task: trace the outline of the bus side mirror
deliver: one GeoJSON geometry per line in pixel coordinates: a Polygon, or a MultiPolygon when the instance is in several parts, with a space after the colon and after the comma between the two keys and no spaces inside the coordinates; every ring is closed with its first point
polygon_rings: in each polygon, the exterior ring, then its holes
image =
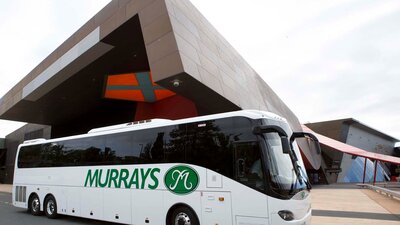
{"type": "Polygon", "coordinates": [[[295,139],[300,138],[309,138],[312,142],[313,143],[316,150],[318,154],[321,154],[321,151],[320,144],[316,136],[311,133],[303,132],[293,132],[292,136],[290,137],[290,141],[291,145],[293,143],[295,139]]]}
{"type": "Polygon", "coordinates": [[[265,125],[261,126],[258,126],[253,129],[253,133],[257,135],[260,135],[266,133],[278,133],[279,137],[280,135],[282,145],[283,153],[285,154],[289,154],[291,148],[290,146],[290,142],[287,134],[281,127],[273,125],[265,125]]]}

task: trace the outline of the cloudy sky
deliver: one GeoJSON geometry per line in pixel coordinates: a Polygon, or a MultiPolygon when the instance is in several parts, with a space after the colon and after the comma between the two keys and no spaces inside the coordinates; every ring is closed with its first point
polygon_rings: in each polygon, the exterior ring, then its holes
{"type": "MultiPolygon", "coordinates": [[[[281,1],[263,0],[246,1],[242,0],[191,0],[205,16],[240,53],[290,107],[303,123],[352,117],[374,128],[400,139],[400,40],[400,0],[340,0],[330,1],[306,0],[302,1],[292,0],[281,1]]],[[[0,67],[0,97],[6,92],[85,22],[106,4],[109,0],[15,0],[0,2],[0,59],[3,66],[0,67]]],[[[21,124],[13,124],[0,121],[0,138],[21,124]]]]}

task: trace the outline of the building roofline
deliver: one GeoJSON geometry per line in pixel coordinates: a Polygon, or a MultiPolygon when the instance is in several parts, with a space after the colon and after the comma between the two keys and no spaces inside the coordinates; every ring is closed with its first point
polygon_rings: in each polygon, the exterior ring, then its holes
{"type": "Polygon", "coordinates": [[[349,125],[354,125],[361,129],[369,132],[376,135],[394,142],[400,142],[400,140],[383,132],[363,123],[356,119],[352,118],[342,118],[344,119],[339,119],[323,121],[310,123],[306,123],[306,125],[309,124],[318,124],[332,122],[338,122],[349,125]]]}

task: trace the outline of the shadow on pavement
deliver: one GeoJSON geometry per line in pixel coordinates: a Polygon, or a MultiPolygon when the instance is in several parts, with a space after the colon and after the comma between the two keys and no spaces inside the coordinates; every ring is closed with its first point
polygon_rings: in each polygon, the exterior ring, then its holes
{"type": "Polygon", "coordinates": [[[383,220],[400,221],[400,215],[389,214],[383,213],[360,212],[346,211],[326,210],[313,210],[312,213],[313,216],[334,217],[358,218],[365,219],[383,220]]]}

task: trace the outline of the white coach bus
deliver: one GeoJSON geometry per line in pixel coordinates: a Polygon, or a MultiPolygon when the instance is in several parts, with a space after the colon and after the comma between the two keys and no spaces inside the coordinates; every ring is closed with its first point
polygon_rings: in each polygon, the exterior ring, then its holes
{"type": "Polygon", "coordinates": [[[44,214],[51,219],[61,215],[75,216],[125,224],[144,225],[150,224],[159,225],[248,225],[289,224],[310,225],[311,214],[310,186],[295,138],[307,136],[318,150],[320,145],[314,136],[306,133],[291,131],[286,120],[273,114],[260,111],[245,110],[172,121],[159,119],[143,121],[95,129],[86,134],[49,140],[42,139],[27,141],[19,146],[15,166],[13,193],[13,206],[27,209],[34,215],[44,214]]]}

